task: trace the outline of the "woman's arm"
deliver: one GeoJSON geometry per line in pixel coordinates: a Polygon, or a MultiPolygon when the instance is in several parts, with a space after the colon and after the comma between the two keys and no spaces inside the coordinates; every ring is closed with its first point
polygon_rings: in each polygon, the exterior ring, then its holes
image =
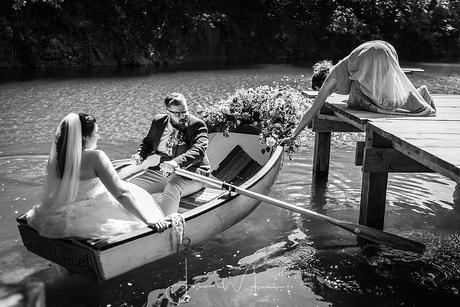
{"type": "Polygon", "coordinates": [[[166,225],[165,220],[159,220],[155,217],[146,216],[139,207],[132,193],[126,188],[108,157],[103,151],[95,150],[94,153],[94,168],[95,172],[107,189],[117,200],[120,204],[130,212],[148,225],[153,225],[159,230],[165,229],[166,225]]]}
{"type": "Polygon", "coordinates": [[[329,78],[324,82],[319,91],[312,106],[304,115],[299,124],[290,138],[292,142],[295,139],[307,125],[311,122],[315,115],[319,113],[320,110],[324,104],[328,96],[333,93],[337,82],[336,78],[329,78]]]}

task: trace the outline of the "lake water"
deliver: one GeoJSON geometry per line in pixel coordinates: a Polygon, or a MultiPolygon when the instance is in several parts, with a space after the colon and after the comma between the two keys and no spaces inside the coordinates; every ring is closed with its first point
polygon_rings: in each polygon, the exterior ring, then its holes
{"type": "MultiPolygon", "coordinates": [[[[264,204],[241,222],[213,238],[194,247],[195,254],[186,259],[180,255],[172,256],[108,281],[103,284],[67,273],[62,268],[29,252],[23,247],[15,222],[16,217],[29,209],[39,196],[45,172],[46,156],[57,125],[66,113],[83,111],[95,116],[100,126],[101,146],[113,159],[129,157],[148,130],[152,116],[162,108],[162,98],[170,91],[181,91],[188,99],[192,112],[206,108],[240,87],[285,84],[304,90],[310,85],[312,71],[309,67],[280,64],[154,73],[137,69],[92,73],[73,73],[26,76],[12,72],[2,72],[0,87],[0,254],[0,282],[18,282],[25,279],[41,280],[46,286],[47,306],[150,306],[156,297],[168,287],[187,278],[190,301],[185,305],[202,306],[362,306],[414,306],[455,305],[460,302],[460,203],[453,198],[455,183],[439,174],[390,174],[384,230],[427,244],[425,255],[416,255],[383,247],[378,250],[358,247],[354,236],[332,225],[264,204]]],[[[286,158],[270,196],[337,218],[357,222],[358,218],[361,184],[361,169],[354,165],[354,144],[363,138],[363,134],[333,134],[329,181],[319,184],[312,183],[312,137],[305,136],[302,142],[302,149],[291,161],[286,158]]],[[[460,64],[409,63],[405,66],[425,68],[425,72],[409,75],[416,86],[427,84],[433,93],[460,94],[460,64]]]]}

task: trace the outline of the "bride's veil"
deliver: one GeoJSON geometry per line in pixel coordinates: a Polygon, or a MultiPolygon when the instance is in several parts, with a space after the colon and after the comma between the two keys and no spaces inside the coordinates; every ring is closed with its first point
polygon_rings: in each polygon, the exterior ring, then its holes
{"type": "Polygon", "coordinates": [[[57,205],[59,206],[76,200],[79,187],[80,168],[82,151],[82,137],[81,124],[78,113],[70,113],[62,120],[57,129],[56,134],[56,138],[51,147],[47,169],[47,175],[45,183],[43,187],[43,192],[41,202],[41,210],[45,210],[57,205]]]}

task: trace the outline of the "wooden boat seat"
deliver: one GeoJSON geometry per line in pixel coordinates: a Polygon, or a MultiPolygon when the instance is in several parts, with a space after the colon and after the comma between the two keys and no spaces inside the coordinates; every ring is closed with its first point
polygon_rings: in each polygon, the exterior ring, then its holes
{"type": "Polygon", "coordinates": [[[221,180],[235,185],[239,185],[248,179],[262,168],[262,165],[261,165],[250,157],[238,144],[233,149],[222,161],[219,165],[211,174],[215,177],[221,180]]]}
{"type": "MultiPolygon", "coordinates": [[[[237,144],[222,161],[219,165],[211,174],[213,176],[221,180],[238,186],[250,178],[262,168],[262,165],[255,161],[237,144]]],[[[225,193],[224,191],[207,187],[193,194],[181,198],[179,213],[182,213],[208,202],[213,199],[219,197],[225,193]]]]}

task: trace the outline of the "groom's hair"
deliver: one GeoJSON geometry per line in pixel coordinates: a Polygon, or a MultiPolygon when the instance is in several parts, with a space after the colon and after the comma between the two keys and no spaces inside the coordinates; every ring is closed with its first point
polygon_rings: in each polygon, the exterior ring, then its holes
{"type": "Polygon", "coordinates": [[[186,100],[184,96],[182,94],[175,92],[168,94],[164,102],[166,107],[171,106],[175,106],[183,104],[186,104],[186,100]]]}

